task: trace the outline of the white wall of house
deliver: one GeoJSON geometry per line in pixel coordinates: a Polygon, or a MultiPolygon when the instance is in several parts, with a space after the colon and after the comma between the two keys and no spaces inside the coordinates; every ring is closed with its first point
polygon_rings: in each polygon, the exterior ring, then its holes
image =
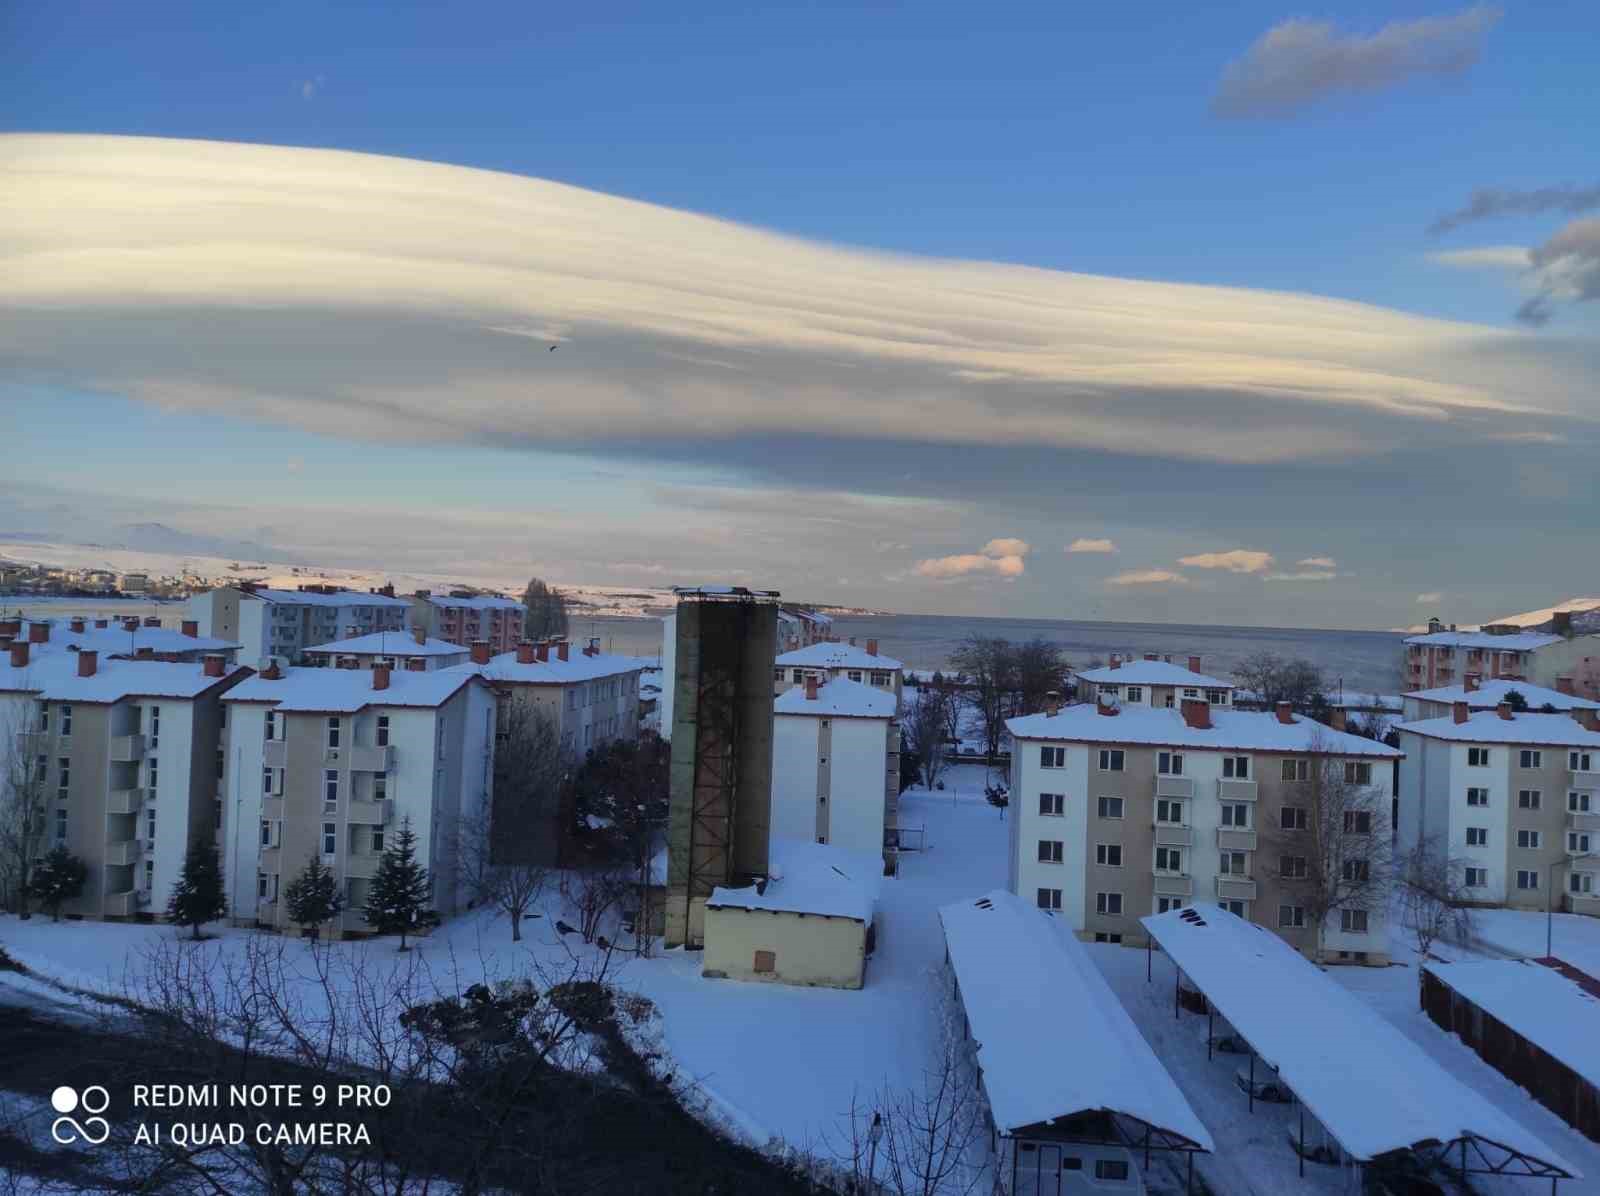
{"type": "Polygon", "coordinates": [[[266,704],[233,702],[227,704],[227,724],[224,737],[226,747],[222,862],[231,918],[248,922],[255,920],[260,852],[260,825],[263,807],[263,768],[266,704]]]}
{"type": "Polygon", "coordinates": [[[1046,768],[1041,765],[1040,743],[1029,740],[1012,754],[1018,783],[1011,791],[1010,817],[1013,825],[1011,877],[1013,891],[1026,900],[1035,902],[1040,888],[1061,889],[1063,903],[1059,914],[1076,932],[1084,929],[1086,899],[1083,867],[1096,803],[1089,776],[1090,749],[1081,745],[1067,746],[1064,768],[1046,768]],[[1058,839],[1064,842],[1063,864],[1048,864],[1037,861],[1037,842],[1042,839],[1058,839]],[[1065,794],[1063,816],[1040,815],[1041,793],[1065,794]]]}
{"type": "Polygon", "coordinates": [[[821,719],[809,716],[775,716],[773,722],[772,797],[770,837],[813,842],[817,839],[818,760],[821,719]]]}
{"type": "Polygon", "coordinates": [[[885,793],[889,719],[833,718],[831,722],[830,789],[827,838],[829,843],[865,855],[879,856],[884,848],[885,793]]]}
{"type": "MultiPolygon", "coordinates": [[[[193,743],[193,702],[179,699],[163,698],[140,700],[140,726],[146,738],[146,757],[141,766],[141,781],[148,785],[151,760],[158,761],[155,808],[156,812],[150,911],[162,913],[180,874],[188,846],[191,811],[191,766],[193,743]],[[153,750],[150,746],[153,707],[160,707],[159,745],[153,750]]],[[[149,852],[149,812],[152,806],[148,798],[138,817],[136,838],[144,841],[149,852]]],[[[142,860],[134,869],[134,888],[144,887],[145,868],[142,860]]]]}

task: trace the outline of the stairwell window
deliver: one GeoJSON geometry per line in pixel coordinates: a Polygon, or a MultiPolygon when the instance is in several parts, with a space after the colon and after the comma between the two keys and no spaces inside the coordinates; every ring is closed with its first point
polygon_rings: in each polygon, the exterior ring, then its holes
{"type": "Polygon", "coordinates": [[[260,825],[260,844],[264,847],[270,847],[272,843],[272,828],[270,820],[262,819],[260,825]]]}
{"type": "Polygon", "coordinates": [[[388,715],[379,715],[377,718],[375,734],[375,744],[380,747],[388,746],[390,733],[390,720],[388,715]]]}
{"type": "Polygon", "coordinates": [[[263,795],[271,795],[273,791],[273,769],[269,766],[264,766],[262,775],[263,785],[262,791],[263,795]]]}
{"type": "Polygon", "coordinates": [[[335,769],[325,769],[324,774],[324,799],[325,805],[337,805],[339,793],[339,772],[335,769]]]}
{"type": "MultiPolygon", "coordinates": [[[[70,737],[72,733],[73,709],[70,703],[62,703],[59,708],[60,714],[60,727],[59,734],[63,737],[70,737]]],[[[151,746],[155,746],[153,740],[151,746]]]]}
{"type": "Polygon", "coordinates": [[[1063,863],[1063,853],[1064,845],[1062,841],[1054,840],[1038,840],[1038,862],[1057,864],[1063,863]]]}
{"type": "Polygon", "coordinates": [[[1245,780],[1249,778],[1250,774],[1249,764],[1250,760],[1248,756],[1224,756],[1223,761],[1223,774],[1224,778],[1245,780]]]}
{"type": "Polygon", "coordinates": [[[1341,932],[1352,934],[1368,934],[1368,911],[1361,909],[1340,909],[1341,932]]]}
{"type": "Polygon", "coordinates": [[[1039,798],[1039,815],[1057,817],[1064,816],[1064,794],[1052,793],[1040,793],[1039,798]]]}
{"type": "Polygon", "coordinates": [[[1542,832],[1534,829],[1518,829],[1516,833],[1517,837],[1517,845],[1518,849],[1537,850],[1542,846],[1542,832]]]}
{"type": "Polygon", "coordinates": [[[1488,767],[1490,763],[1490,749],[1486,748],[1473,747],[1468,749],[1468,765],[1474,767],[1488,767]]]}
{"type": "Polygon", "coordinates": [[[341,720],[337,717],[328,717],[326,727],[326,748],[335,749],[340,746],[341,720]]]}
{"type": "Polygon", "coordinates": [[[1163,775],[1182,776],[1184,759],[1182,753],[1160,752],[1158,756],[1158,773],[1163,775]]]}
{"type": "Polygon", "coordinates": [[[265,740],[273,741],[279,738],[279,711],[275,709],[269,709],[265,716],[265,740]]]}
{"type": "Polygon", "coordinates": [[[1065,747],[1042,746],[1040,750],[1040,767],[1045,768],[1063,768],[1065,764],[1065,755],[1066,751],[1065,747]]]}
{"type": "Polygon", "coordinates": [[[322,851],[325,856],[331,856],[337,854],[337,824],[332,822],[323,822],[322,827],[322,851]]]}
{"type": "Polygon", "coordinates": [[[1118,749],[1103,749],[1098,752],[1099,767],[1100,771],[1124,771],[1125,759],[1125,751],[1118,749]]]}

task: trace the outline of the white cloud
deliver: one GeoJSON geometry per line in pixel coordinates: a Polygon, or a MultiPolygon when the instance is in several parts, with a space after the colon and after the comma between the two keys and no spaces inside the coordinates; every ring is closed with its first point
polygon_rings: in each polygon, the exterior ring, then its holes
{"type": "Polygon", "coordinates": [[[1178,573],[1164,569],[1126,570],[1107,579],[1107,585],[1123,586],[1173,584],[1184,585],[1189,584],[1189,579],[1178,573]]]}
{"type": "Polygon", "coordinates": [[[1263,580],[1267,582],[1289,582],[1322,581],[1333,579],[1338,576],[1336,572],[1327,570],[1301,570],[1303,571],[1271,573],[1265,575],[1263,580]]]}
{"type": "Polygon", "coordinates": [[[1507,271],[1527,270],[1531,268],[1530,252],[1527,247],[1511,245],[1498,245],[1428,253],[1425,259],[1434,264],[1459,269],[1483,269],[1507,271]]]}
{"type": "Polygon", "coordinates": [[[1255,550],[1236,549],[1223,552],[1200,553],[1180,558],[1179,563],[1183,567],[1203,569],[1220,569],[1235,573],[1247,574],[1260,573],[1270,568],[1274,559],[1271,553],[1255,550]]]}
{"type": "Polygon", "coordinates": [[[1011,580],[1023,574],[1025,570],[1023,557],[1014,555],[994,556],[978,554],[959,554],[921,560],[914,569],[918,576],[939,580],[948,580],[981,574],[992,574],[1011,580]]]}
{"type": "Polygon", "coordinates": [[[1296,563],[1300,566],[1327,569],[1333,569],[1337,567],[1336,559],[1326,556],[1314,556],[1301,559],[1296,563]]]}
{"type": "Polygon", "coordinates": [[[1108,538],[1087,538],[1081,537],[1074,540],[1065,550],[1068,553],[1112,554],[1118,551],[1115,542],[1108,538]]]}
{"type": "Polygon", "coordinates": [[[1443,598],[1442,592],[1425,592],[1416,595],[1415,602],[1419,604],[1438,604],[1443,598]]]}
{"type": "Polygon", "coordinates": [[[1026,541],[1016,538],[996,538],[989,541],[981,550],[983,554],[992,558],[1019,557],[1024,557],[1031,551],[1031,547],[1026,541]]]}

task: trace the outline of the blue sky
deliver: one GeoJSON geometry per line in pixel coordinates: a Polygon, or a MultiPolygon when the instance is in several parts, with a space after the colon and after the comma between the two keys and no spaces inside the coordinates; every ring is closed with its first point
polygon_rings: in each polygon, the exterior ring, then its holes
{"type": "MultiPolygon", "coordinates": [[[[1205,451],[1197,464],[1184,442],[1251,428],[1254,410],[1189,398],[1165,376],[1149,402],[1137,371],[1119,371],[1123,412],[1136,410],[1146,433],[1073,435],[1074,407],[1042,437],[1083,486],[1050,486],[1024,436],[976,448],[934,483],[923,466],[949,451],[912,410],[864,436],[855,417],[774,430],[758,397],[779,388],[790,406],[852,394],[848,375],[823,383],[784,329],[762,324],[783,359],[766,358],[710,434],[703,413],[658,433],[584,425],[551,395],[511,435],[497,407],[522,401],[503,375],[445,435],[414,435],[314,408],[336,397],[315,366],[349,375],[362,335],[378,354],[396,330],[355,321],[337,350],[284,321],[237,319],[211,330],[194,295],[126,308],[152,321],[140,341],[203,350],[213,330],[234,358],[295,356],[296,414],[265,400],[265,372],[196,370],[109,354],[93,320],[77,319],[70,353],[7,352],[4,391],[30,450],[8,492],[12,520],[40,517],[28,488],[72,492],[79,515],[119,493],[183,526],[248,522],[241,480],[258,489],[256,528],[349,557],[365,550],[301,530],[305,512],[384,509],[471,521],[472,536],[514,544],[513,560],[572,581],[683,580],[680,571],[751,568],[772,584],[839,601],[921,610],[1207,619],[1389,626],[1415,621],[1417,593],[1442,592],[1465,621],[1592,590],[1593,476],[1593,374],[1600,323],[1574,276],[1429,255],[1538,247],[1587,218],[1582,208],[1503,216],[1430,236],[1427,226],[1481,188],[1592,187],[1600,178],[1591,93],[1600,13],[1592,4],[1509,6],[1504,13],[1422,5],[1343,5],[1323,15],[1274,6],[808,6],[615,6],[538,12],[524,5],[434,6],[14,6],[0,20],[0,129],[17,133],[106,134],[346,150],[510,172],[830,244],[1128,279],[1295,292],[1454,322],[1495,338],[1482,389],[1516,402],[1538,392],[1537,411],[1500,412],[1492,429],[1444,397],[1448,420],[1333,413],[1314,433],[1341,445],[1325,453],[1205,451]],[[1318,44],[1355,83],[1293,102],[1269,93],[1251,116],[1218,115],[1221,81],[1264,35],[1299,15],[1332,22],[1318,44]],[[1415,542],[1438,534],[1434,512],[1460,503],[1498,551],[1527,553],[1514,578],[1415,542]],[[1262,584],[1267,569],[1181,569],[1179,556],[1235,549],[1270,552],[1281,575],[1313,556],[1337,558],[1336,577],[1262,584]],[[931,577],[921,563],[979,552],[994,537],[1028,540],[1024,570],[931,577]],[[606,573],[609,557],[572,524],[591,521],[639,536],[619,551],[648,573],[606,573]],[[1512,314],[1537,290],[1550,290],[1550,322],[1533,331],[1512,314]],[[1517,515],[1543,521],[1545,548],[1511,547],[1517,515]],[[1110,534],[1116,554],[1063,554],[1072,538],[1110,534]],[[1392,63],[1399,56],[1460,52],[1445,70],[1392,63]],[[1116,571],[1187,578],[1106,586],[1116,571]],[[850,516],[839,526],[816,517],[820,496],[850,516]],[[1296,477],[1317,508],[1282,500],[1296,477]],[[816,540],[771,553],[766,544],[806,535],[816,540]]],[[[92,270],[71,296],[6,295],[31,313],[108,315],[129,294],[95,300],[92,270]]],[[[1387,361],[1374,390],[1461,362],[1449,336],[1427,362],[1387,361]]],[[[1301,351],[1301,362],[1355,369],[1336,335],[1301,351]]],[[[629,340],[627,387],[646,392],[661,375],[629,340]]],[[[1274,416],[1297,422],[1306,392],[1283,376],[1274,416]]],[[[31,224],[6,243],[36,254],[49,237],[31,224]]],[[[1069,358],[1093,325],[1063,330],[1052,350],[1069,358]]],[[[115,184],[103,179],[98,214],[117,230],[115,184]]],[[[465,365],[428,379],[446,401],[465,365]]],[[[347,318],[360,303],[345,281],[333,305],[347,318]]],[[[494,255],[495,238],[476,230],[469,256],[494,255]]],[[[594,328],[640,328],[610,314],[594,328]]]]}

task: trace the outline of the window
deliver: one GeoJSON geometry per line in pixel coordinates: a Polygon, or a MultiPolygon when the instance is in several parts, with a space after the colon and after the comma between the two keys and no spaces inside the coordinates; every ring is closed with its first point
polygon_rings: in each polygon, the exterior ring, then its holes
{"type": "Polygon", "coordinates": [[[875,687],[879,687],[886,688],[891,686],[892,682],[892,677],[889,671],[878,670],[871,672],[870,678],[870,684],[875,687]]]}
{"type": "MultiPolygon", "coordinates": [[[[805,679],[805,675],[804,670],[796,668],[792,672],[791,679],[793,683],[798,684],[803,683],[805,679]]],[[[568,704],[570,709],[571,703],[568,704]]]]}
{"type": "Polygon", "coordinates": [[[272,843],[272,830],[270,820],[262,819],[260,826],[260,842],[262,847],[270,847],[272,843]]]}
{"type": "Polygon", "coordinates": [[[1486,847],[1488,843],[1488,829],[1484,827],[1470,827],[1466,827],[1466,845],[1470,847],[1486,847]]]}
{"type": "Polygon", "coordinates": [[[390,720],[388,715],[379,715],[377,719],[375,737],[375,744],[380,747],[389,745],[390,720]]]}
{"type": "Polygon", "coordinates": [[[1065,766],[1065,747],[1042,746],[1040,750],[1040,764],[1042,768],[1061,768],[1065,766]]]}
{"type": "Polygon", "coordinates": [[[1093,940],[1097,943],[1115,944],[1120,945],[1123,940],[1122,934],[1111,932],[1096,932],[1093,940]]]}
{"type": "Polygon", "coordinates": [[[1056,840],[1038,840],[1038,862],[1060,864],[1063,860],[1063,842],[1056,840]]]}
{"type": "Polygon", "coordinates": [[[1282,781],[1309,781],[1310,763],[1309,759],[1282,759],[1282,781]]]}
{"type": "Polygon", "coordinates": [[[146,819],[146,830],[145,837],[149,840],[154,840],[156,833],[156,823],[157,811],[155,807],[151,806],[145,807],[146,819]]]}
{"type": "Polygon", "coordinates": [[[325,769],[324,774],[324,803],[336,803],[338,799],[339,783],[339,775],[337,769],[325,769]]]}
{"type": "MultiPolygon", "coordinates": [[[[59,735],[63,737],[70,737],[72,733],[72,722],[73,710],[71,704],[63,703],[59,705],[60,719],[59,735]]],[[[155,745],[152,739],[151,747],[155,745]]]]}
{"type": "Polygon", "coordinates": [[[1121,687],[1119,684],[1103,683],[1098,686],[1098,694],[1102,696],[1113,697],[1118,697],[1121,692],[1121,687]]]}
{"type": "Polygon", "coordinates": [[[1585,895],[1592,894],[1594,890],[1594,874],[1587,872],[1574,872],[1569,875],[1569,889],[1572,893],[1585,895]]]}
{"type": "Polygon", "coordinates": [[[1340,909],[1341,932],[1352,934],[1368,934],[1368,911],[1361,909],[1340,909]]]}
{"type": "Polygon", "coordinates": [[[1156,803],[1156,822],[1168,825],[1184,825],[1184,801],[1172,799],[1158,799],[1156,803]]]}
{"type": "Polygon", "coordinates": [[[1538,890],[1539,886],[1539,873],[1535,870],[1517,870],[1516,875],[1516,887],[1520,890],[1538,890]]]}
{"type": "Polygon", "coordinates": [[[1490,750],[1486,748],[1475,748],[1468,748],[1468,765],[1475,767],[1489,767],[1490,750]]]}
{"type": "Polygon", "coordinates": [[[1246,859],[1246,853],[1242,851],[1222,851],[1220,855],[1220,864],[1219,869],[1222,874],[1234,876],[1247,876],[1246,859]]]}
{"type": "Polygon", "coordinates": [[[56,812],[55,840],[59,844],[65,844],[67,839],[68,819],[68,809],[64,807],[57,807],[56,812]]]}
{"type": "Polygon", "coordinates": [[[1519,767],[1526,769],[1536,769],[1542,767],[1542,752],[1538,750],[1522,749],[1519,754],[1519,767]]]}
{"type": "Polygon", "coordinates": [[[1109,818],[1120,819],[1124,817],[1124,799],[1120,797],[1101,796],[1097,800],[1097,808],[1098,816],[1102,818],[1109,818]]]}
{"type": "Polygon", "coordinates": [[[1222,802],[1221,807],[1221,814],[1222,826],[1237,829],[1248,829],[1251,824],[1251,804],[1244,802],[1222,802]]]}
{"type": "Polygon", "coordinates": [[[1540,810],[1542,805],[1542,792],[1538,790],[1525,790],[1519,790],[1518,801],[1518,808],[1528,810],[1540,810]]]}
{"type": "Polygon", "coordinates": [[[1302,907],[1290,905],[1279,905],[1278,923],[1280,928],[1290,928],[1299,929],[1305,927],[1305,912],[1302,907]]]}
{"type": "Polygon", "coordinates": [[[1284,830],[1306,830],[1308,824],[1306,807],[1285,806],[1280,808],[1280,828],[1284,830]]]}
{"type": "Polygon", "coordinates": [[[1487,807],[1488,803],[1488,789],[1480,787],[1468,787],[1466,797],[1468,807],[1487,807]]]}
{"type": "Polygon", "coordinates": [[[336,716],[327,718],[326,731],[326,747],[330,749],[337,749],[340,745],[341,720],[336,716]]]}
{"type": "Polygon", "coordinates": [[[371,838],[372,850],[374,853],[381,854],[385,849],[385,833],[381,826],[373,829],[371,838]]]}
{"type": "Polygon", "coordinates": [[[1591,762],[1592,758],[1590,753],[1586,752],[1572,751],[1569,755],[1569,771],[1592,771],[1591,762]]]}
{"type": "Polygon", "coordinates": [[[1096,863],[1103,866],[1122,867],[1122,849],[1120,844],[1102,844],[1096,844],[1096,863]]]}
{"type": "Polygon", "coordinates": [[[1142,686],[1129,685],[1126,696],[1129,703],[1143,701],[1142,686]]]}
{"type": "Polygon", "coordinates": [[[225,749],[219,745],[216,750],[215,757],[215,778],[220,781],[223,779],[225,771],[225,749]]]}
{"type": "Polygon", "coordinates": [[[1591,851],[1591,835],[1587,832],[1575,832],[1569,831],[1567,835],[1567,850],[1569,854],[1585,855],[1591,851]]]}
{"type": "Polygon", "coordinates": [[[1370,762],[1363,762],[1345,761],[1344,766],[1344,779],[1347,784],[1370,785],[1372,780],[1372,766],[1370,762]]]}
{"type": "Polygon", "coordinates": [[[1223,760],[1223,774],[1224,778],[1241,779],[1249,779],[1249,756],[1225,756],[1223,760]]]}
{"type": "Polygon", "coordinates": [[[1369,861],[1362,859],[1350,859],[1343,862],[1341,871],[1344,881],[1351,883],[1366,883],[1370,878],[1370,868],[1369,861]]]}
{"type": "Polygon", "coordinates": [[[40,718],[39,731],[44,732],[49,732],[49,703],[40,701],[40,718]]]}
{"type": "Polygon", "coordinates": [[[1121,915],[1123,906],[1121,892],[1096,892],[1096,913],[1104,915],[1121,915]]]}
{"type": "Polygon", "coordinates": [[[387,798],[387,773],[382,773],[374,774],[373,783],[373,801],[380,802],[387,798]]]}
{"type": "Polygon", "coordinates": [[[70,785],[70,757],[60,757],[57,762],[58,770],[58,800],[67,801],[70,785]]]}
{"type": "Polygon", "coordinates": [[[1479,888],[1487,886],[1487,868],[1469,866],[1464,869],[1464,886],[1470,888],[1479,888]]]}
{"type": "Polygon", "coordinates": [[[1280,856],[1279,865],[1279,876],[1284,879],[1304,879],[1307,874],[1307,857],[1295,855],[1280,856]]]}
{"type": "Polygon", "coordinates": [[[150,706],[150,720],[149,745],[152,749],[158,746],[160,733],[160,706],[150,706]]]}
{"type": "Polygon", "coordinates": [[[1102,749],[1099,753],[1099,770],[1104,771],[1124,771],[1124,751],[1119,749],[1102,749]]]}
{"type": "Polygon", "coordinates": [[[1343,815],[1343,828],[1345,834],[1370,834],[1372,829],[1372,814],[1367,811],[1345,811],[1343,815]]]}
{"type": "Polygon", "coordinates": [[[1037,893],[1037,904],[1040,909],[1059,913],[1062,907],[1062,893],[1061,889],[1045,888],[1038,888],[1037,893]]]}
{"type": "Polygon", "coordinates": [[[1184,688],[1182,692],[1183,697],[1193,699],[1200,697],[1200,692],[1198,688],[1184,688]]]}
{"type": "Polygon", "coordinates": [[[1095,1165],[1095,1177],[1099,1180],[1126,1181],[1129,1176],[1129,1165],[1127,1161],[1114,1159],[1097,1159],[1095,1165]]]}
{"type": "Polygon", "coordinates": [[[1205,691],[1205,696],[1208,703],[1215,704],[1226,704],[1228,701],[1228,695],[1226,690],[1214,689],[1209,689],[1205,691]]]}
{"type": "Polygon", "coordinates": [[[1064,816],[1064,795],[1057,793],[1040,793],[1039,798],[1039,813],[1043,816],[1064,816]]]}
{"type": "Polygon", "coordinates": [[[1236,899],[1221,900],[1219,904],[1222,908],[1240,918],[1245,918],[1246,914],[1245,901],[1236,899]]]}
{"type": "Polygon", "coordinates": [[[273,791],[273,769],[268,766],[263,766],[263,787],[262,791],[263,795],[271,795],[273,791]]]}
{"type": "Polygon", "coordinates": [[[1166,752],[1159,752],[1158,757],[1158,774],[1178,776],[1183,774],[1183,757],[1182,753],[1166,752]]]}
{"type": "Polygon", "coordinates": [[[785,678],[786,670],[779,668],[775,670],[775,674],[774,678],[776,682],[782,682],[785,678]]]}
{"type": "Polygon", "coordinates": [[[267,874],[258,872],[258,878],[257,891],[259,900],[266,900],[269,889],[269,879],[267,874]]]}
{"type": "Polygon", "coordinates": [[[1538,830],[1518,829],[1516,833],[1517,837],[1517,847],[1523,849],[1539,849],[1542,844],[1542,833],[1538,830]]]}
{"type": "Polygon", "coordinates": [[[154,790],[158,788],[158,770],[159,762],[157,758],[152,756],[147,759],[147,784],[150,789],[154,790]]]}
{"type": "Polygon", "coordinates": [[[1155,851],[1155,871],[1167,873],[1182,873],[1182,850],[1178,848],[1166,847],[1157,847],[1155,851]]]}
{"type": "Polygon", "coordinates": [[[275,709],[270,709],[266,712],[265,721],[265,739],[271,741],[279,738],[279,712],[275,709]]]}
{"type": "Polygon", "coordinates": [[[332,822],[323,822],[322,827],[322,851],[324,855],[334,855],[337,851],[337,824],[332,822]]]}
{"type": "Polygon", "coordinates": [[[1574,813],[1587,813],[1591,811],[1591,795],[1585,791],[1571,791],[1568,795],[1568,811],[1574,813]]]}
{"type": "Polygon", "coordinates": [[[1184,903],[1183,899],[1179,897],[1160,896],[1156,898],[1155,912],[1159,914],[1182,908],[1184,903]]]}
{"type": "Polygon", "coordinates": [[[147,895],[153,887],[153,877],[154,861],[152,858],[146,857],[143,862],[143,882],[142,887],[147,895]]]}
{"type": "Polygon", "coordinates": [[[862,679],[863,673],[859,670],[847,670],[846,676],[848,680],[859,683],[862,679]]]}

